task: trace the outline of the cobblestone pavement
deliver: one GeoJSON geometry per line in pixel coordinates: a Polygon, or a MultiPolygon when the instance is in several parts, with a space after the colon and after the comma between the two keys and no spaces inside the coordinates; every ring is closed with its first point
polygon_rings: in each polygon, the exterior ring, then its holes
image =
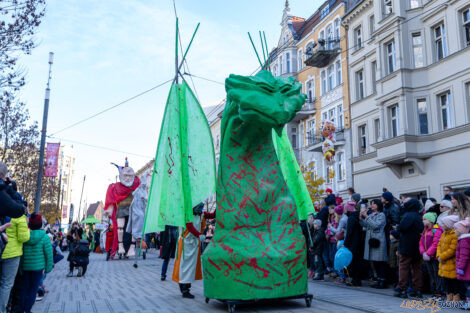
{"type": "MultiPolygon", "coordinates": [[[[134,312],[139,313],[162,312],[227,312],[227,306],[213,299],[206,305],[201,281],[196,282],[192,288],[192,293],[197,297],[193,300],[183,299],[180,294],[178,285],[171,280],[160,281],[161,260],[153,253],[149,253],[146,260],[139,260],[137,269],[133,267],[134,261],[126,260],[105,261],[105,255],[91,254],[90,263],[86,276],[81,278],[75,277],[67,278],[68,264],[65,259],[57,264],[45,280],[46,288],[50,291],[43,300],[35,304],[32,312],[39,313],[79,313],[100,312],[107,313],[134,312]]],[[[366,287],[360,289],[342,286],[332,282],[309,282],[309,292],[315,296],[311,308],[306,308],[304,300],[274,301],[236,306],[237,312],[383,312],[438,312],[440,308],[422,307],[416,301],[408,304],[410,308],[405,308],[406,302],[391,296],[392,290],[378,290],[366,287]]],[[[461,312],[454,309],[442,309],[441,312],[461,312]]],[[[171,277],[172,267],[170,266],[167,273],[171,277]]]]}

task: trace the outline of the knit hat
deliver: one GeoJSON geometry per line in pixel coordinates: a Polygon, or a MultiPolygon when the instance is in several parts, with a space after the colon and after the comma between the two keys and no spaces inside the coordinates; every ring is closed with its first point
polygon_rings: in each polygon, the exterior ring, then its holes
{"type": "Polygon", "coordinates": [[[341,205],[343,202],[343,198],[341,197],[337,197],[335,198],[336,202],[337,205],[341,205]]]}
{"type": "Polygon", "coordinates": [[[344,213],[344,209],[342,205],[339,205],[335,207],[334,212],[338,215],[342,215],[344,213]]]}
{"type": "Polygon", "coordinates": [[[435,223],[437,218],[437,214],[433,212],[429,212],[425,214],[424,213],[423,218],[429,221],[434,224],[435,223]]]}
{"type": "Polygon", "coordinates": [[[355,193],[351,195],[352,200],[356,201],[354,202],[359,202],[361,199],[361,195],[359,193],[355,193]]]}
{"type": "Polygon", "coordinates": [[[468,216],[467,218],[454,224],[454,228],[461,234],[466,234],[469,232],[470,228],[470,219],[468,216]]]}
{"type": "Polygon", "coordinates": [[[426,200],[425,204],[424,209],[426,212],[435,205],[434,204],[429,198],[428,200],[426,200]]]}
{"type": "Polygon", "coordinates": [[[325,202],[327,206],[333,205],[336,206],[336,200],[334,195],[332,194],[331,194],[325,198],[325,202]]]}
{"type": "Polygon", "coordinates": [[[354,201],[350,201],[345,204],[344,208],[347,212],[351,212],[355,211],[355,207],[356,203],[354,201]]]}
{"type": "Polygon", "coordinates": [[[322,225],[322,221],[319,219],[315,219],[314,222],[314,224],[319,226],[320,228],[322,225]]]}
{"type": "Polygon", "coordinates": [[[389,202],[393,202],[394,198],[393,194],[392,193],[387,191],[386,193],[385,191],[382,195],[382,198],[386,199],[385,200],[389,202]]]}
{"type": "Polygon", "coordinates": [[[41,229],[42,225],[42,219],[41,215],[40,215],[36,213],[32,213],[29,219],[29,228],[32,230],[37,230],[41,229]]]}
{"type": "Polygon", "coordinates": [[[459,217],[456,215],[448,215],[442,219],[442,224],[448,228],[453,228],[454,224],[458,222],[459,221],[459,217]]]}
{"type": "Polygon", "coordinates": [[[451,202],[452,201],[446,200],[442,200],[441,204],[439,205],[450,208],[450,210],[453,206],[451,202]]]}
{"type": "Polygon", "coordinates": [[[405,211],[409,212],[414,211],[419,211],[421,208],[420,202],[416,199],[411,199],[404,203],[404,207],[405,211]]]}
{"type": "Polygon", "coordinates": [[[333,193],[332,189],[328,188],[324,191],[327,193],[333,194],[333,193]]]}

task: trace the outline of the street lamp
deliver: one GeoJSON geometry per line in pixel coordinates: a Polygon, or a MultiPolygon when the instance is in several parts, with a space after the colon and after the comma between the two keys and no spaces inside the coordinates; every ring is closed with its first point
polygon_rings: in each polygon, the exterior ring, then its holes
{"type": "Polygon", "coordinates": [[[49,107],[50,91],[51,69],[53,63],[53,59],[54,53],[50,51],[49,56],[49,70],[48,75],[47,86],[45,92],[44,107],[43,118],[43,122],[41,134],[40,151],[39,164],[38,168],[37,183],[34,212],[38,213],[40,204],[43,173],[44,161],[44,154],[45,144],[47,129],[48,111],[49,107]]]}

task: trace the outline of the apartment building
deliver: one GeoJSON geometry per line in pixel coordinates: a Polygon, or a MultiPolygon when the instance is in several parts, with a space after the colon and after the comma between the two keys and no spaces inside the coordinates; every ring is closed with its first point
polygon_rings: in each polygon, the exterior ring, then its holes
{"type": "Polygon", "coordinates": [[[313,163],[317,176],[325,178],[325,188],[331,188],[336,192],[346,194],[347,188],[352,186],[352,168],[350,160],[352,148],[351,143],[349,99],[349,86],[347,66],[347,39],[345,29],[341,25],[341,20],[346,11],[346,3],[342,1],[326,1],[307,19],[290,15],[289,1],[286,1],[281,24],[281,33],[278,45],[270,54],[270,67],[274,75],[295,77],[302,85],[303,92],[308,95],[306,103],[291,122],[287,126],[287,131],[299,163],[313,163]],[[321,129],[322,123],[327,120],[331,121],[336,125],[335,162],[332,166],[327,164],[323,157],[321,129]],[[332,179],[328,176],[328,171],[334,171],[335,175],[332,179]]]}
{"type": "Polygon", "coordinates": [[[364,197],[374,197],[380,195],[384,186],[397,195],[434,197],[439,200],[443,197],[443,187],[449,185],[459,189],[470,186],[470,169],[467,163],[470,153],[470,2],[463,0],[409,0],[405,1],[391,0],[348,1],[348,10],[341,21],[347,30],[351,104],[353,171],[354,186],[364,197]]]}

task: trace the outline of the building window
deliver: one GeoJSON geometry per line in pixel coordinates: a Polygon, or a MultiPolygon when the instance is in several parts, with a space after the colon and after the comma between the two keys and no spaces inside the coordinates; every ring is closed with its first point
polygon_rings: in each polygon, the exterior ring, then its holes
{"type": "Polygon", "coordinates": [[[216,137],[216,148],[219,148],[220,142],[220,137],[219,133],[216,137]]]}
{"type": "Polygon", "coordinates": [[[312,145],[314,143],[316,135],[315,133],[316,131],[315,118],[314,118],[307,121],[307,139],[308,145],[312,145]]]}
{"type": "Polygon", "coordinates": [[[379,142],[380,138],[380,119],[375,119],[374,122],[374,130],[375,142],[379,142]]]}
{"type": "Polygon", "coordinates": [[[435,57],[435,61],[439,61],[447,56],[447,47],[446,38],[445,27],[443,23],[433,28],[434,36],[435,57]]]}
{"type": "Polygon", "coordinates": [[[374,15],[371,15],[369,18],[369,25],[370,37],[372,37],[373,32],[374,34],[375,28],[375,19],[374,15]]]}
{"type": "Polygon", "coordinates": [[[428,126],[427,105],[426,99],[418,99],[417,102],[418,119],[419,127],[419,132],[421,135],[428,134],[429,132],[428,126]]]}
{"type": "Polygon", "coordinates": [[[363,71],[361,70],[357,72],[356,73],[356,90],[357,100],[360,100],[364,98],[364,88],[363,71]]]}
{"type": "Polygon", "coordinates": [[[334,22],[335,31],[335,35],[334,39],[336,40],[340,40],[340,19],[338,18],[336,18],[334,22]]]}
{"type": "Polygon", "coordinates": [[[333,123],[335,126],[336,127],[337,127],[336,118],[336,111],[334,107],[333,109],[329,110],[328,113],[329,121],[333,123]]]}
{"type": "Polygon", "coordinates": [[[328,42],[327,46],[329,50],[332,50],[334,45],[333,38],[334,36],[333,32],[333,28],[331,24],[327,26],[326,30],[327,38],[327,42],[328,42]]]}
{"type": "Polygon", "coordinates": [[[362,32],[361,25],[354,30],[354,34],[355,38],[354,38],[356,46],[355,45],[355,50],[358,50],[362,48],[362,32]]]}
{"type": "Polygon", "coordinates": [[[337,107],[338,120],[338,124],[337,126],[338,130],[340,130],[344,129],[344,117],[342,104],[337,107]]]}
{"type": "Polygon", "coordinates": [[[424,65],[423,52],[423,48],[422,37],[420,32],[418,32],[412,34],[413,56],[414,54],[414,64],[415,68],[423,67],[424,65]]]}
{"type": "Polygon", "coordinates": [[[373,93],[376,93],[376,79],[377,65],[376,61],[372,61],[374,62],[371,62],[371,77],[372,89],[373,93]]]}
{"type": "Polygon", "coordinates": [[[292,146],[295,150],[297,147],[297,131],[296,127],[292,127],[291,130],[291,140],[292,146]]]}
{"type": "Polygon", "coordinates": [[[302,121],[299,125],[299,147],[302,148],[304,147],[304,142],[305,138],[304,131],[304,125],[302,121]]]}
{"type": "Polygon", "coordinates": [[[361,125],[358,130],[359,138],[359,154],[361,155],[366,153],[367,142],[366,133],[366,125],[361,125]]]}
{"type": "Polygon", "coordinates": [[[465,10],[462,13],[463,22],[464,34],[465,46],[470,46],[470,8],[465,10]]]}
{"type": "Polygon", "coordinates": [[[323,71],[321,73],[321,80],[322,90],[322,94],[326,94],[327,90],[327,88],[326,73],[327,72],[323,71]]]}
{"type": "Polygon", "coordinates": [[[285,73],[284,72],[283,60],[282,56],[280,56],[279,61],[280,73],[281,75],[285,73]]]}
{"type": "Polygon", "coordinates": [[[322,30],[319,35],[319,40],[320,40],[324,39],[323,40],[325,39],[325,35],[323,30],[322,30]]]}
{"type": "Polygon", "coordinates": [[[332,65],[330,66],[329,66],[327,70],[328,76],[328,91],[332,90],[335,86],[334,85],[335,82],[334,77],[334,66],[332,65]]]}
{"type": "Polygon", "coordinates": [[[298,53],[298,69],[299,71],[302,70],[303,66],[303,55],[302,50],[299,50],[298,53]]]}
{"type": "Polygon", "coordinates": [[[397,137],[399,133],[399,109],[398,105],[394,105],[389,108],[390,112],[391,130],[391,137],[397,137]]]}
{"type": "Polygon", "coordinates": [[[387,64],[388,74],[390,74],[394,72],[396,68],[396,60],[395,45],[394,41],[392,41],[387,44],[386,45],[387,64]]]}
{"type": "Polygon", "coordinates": [[[393,11],[392,0],[384,0],[384,15],[386,16],[392,13],[393,11]]]}
{"type": "Polygon", "coordinates": [[[419,1],[417,0],[410,0],[410,9],[418,8],[419,6],[419,1]]]}
{"type": "Polygon", "coordinates": [[[311,79],[306,82],[306,93],[308,97],[307,100],[307,102],[312,103],[315,97],[314,83],[314,79],[311,79]]]}
{"type": "Polygon", "coordinates": [[[291,63],[290,57],[290,53],[286,53],[286,73],[290,73],[291,71],[290,67],[291,63]]]}
{"type": "Polygon", "coordinates": [[[338,181],[343,181],[345,178],[346,177],[345,168],[344,162],[345,162],[344,154],[345,153],[341,152],[337,154],[337,167],[338,181]]]}
{"type": "Polygon", "coordinates": [[[441,125],[443,130],[446,130],[453,127],[454,126],[453,115],[451,96],[450,92],[446,92],[446,93],[439,95],[439,100],[441,116],[441,125]]]}
{"type": "Polygon", "coordinates": [[[328,113],[327,112],[323,112],[322,115],[322,120],[323,122],[328,120],[328,113]]]}
{"type": "Polygon", "coordinates": [[[325,17],[327,14],[328,16],[329,10],[329,4],[327,4],[321,11],[321,17],[320,17],[321,19],[325,17]]]}
{"type": "Polygon", "coordinates": [[[341,85],[342,81],[342,72],[341,65],[340,61],[337,61],[335,67],[336,65],[336,84],[337,86],[341,85]]]}

